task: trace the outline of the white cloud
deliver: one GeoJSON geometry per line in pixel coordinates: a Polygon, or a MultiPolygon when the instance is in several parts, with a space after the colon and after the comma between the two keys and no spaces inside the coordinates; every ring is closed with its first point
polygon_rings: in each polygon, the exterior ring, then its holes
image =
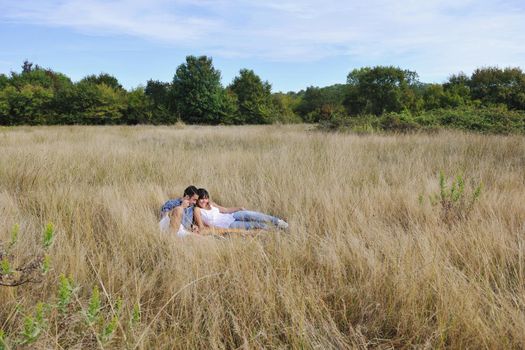
{"type": "Polygon", "coordinates": [[[162,1],[148,3],[141,1],[126,0],[114,1],[89,1],[73,0],[69,1],[41,3],[32,1],[23,1],[13,4],[6,4],[2,6],[4,10],[3,17],[16,21],[60,27],[68,27],[84,32],[101,35],[123,34],[168,42],[179,43],[189,42],[216,29],[219,21],[212,18],[180,14],[175,11],[166,10],[167,3],[162,1]]]}
{"type": "Polygon", "coordinates": [[[127,0],[111,1],[93,0],[73,1],[21,1],[16,3],[0,2],[3,12],[0,17],[12,21],[70,28],[87,33],[101,35],[129,35],[227,57],[252,57],[277,61],[309,61],[346,54],[352,60],[373,64],[397,64],[413,69],[422,69],[436,75],[471,69],[476,66],[492,64],[511,65],[525,65],[525,51],[521,45],[525,40],[525,7],[517,1],[432,0],[423,2],[414,0],[397,1],[391,0],[349,1],[321,0],[269,0],[264,2],[244,0],[178,0],[174,1],[162,0],[147,1],[127,0]]]}

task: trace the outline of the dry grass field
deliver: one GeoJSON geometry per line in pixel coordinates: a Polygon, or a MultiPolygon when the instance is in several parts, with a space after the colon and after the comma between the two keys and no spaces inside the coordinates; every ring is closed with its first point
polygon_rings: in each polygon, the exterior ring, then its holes
{"type": "Polygon", "coordinates": [[[43,254],[42,237],[46,224],[53,223],[55,240],[48,250],[50,269],[39,282],[0,288],[0,348],[55,349],[231,349],[284,348],[307,349],[376,348],[525,348],[525,138],[521,136],[492,136],[447,132],[430,135],[356,135],[323,133],[298,125],[290,126],[201,127],[187,126],[159,127],[21,127],[0,129],[0,240],[13,268],[43,254]],[[188,184],[207,188],[215,201],[227,206],[240,205],[286,218],[290,225],[289,232],[271,232],[250,237],[180,239],[158,233],[157,216],[163,201],[180,195],[188,184]],[[444,187],[449,190],[453,179],[460,174],[464,180],[464,192],[439,200],[441,171],[446,175],[444,187]],[[19,224],[18,240],[9,247],[14,225],[19,224]],[[476,186],[482,182],[481,195],[471,203],[476,186]],[[99,302],[93,295],[94,286],[99,289],[99,302]]]}

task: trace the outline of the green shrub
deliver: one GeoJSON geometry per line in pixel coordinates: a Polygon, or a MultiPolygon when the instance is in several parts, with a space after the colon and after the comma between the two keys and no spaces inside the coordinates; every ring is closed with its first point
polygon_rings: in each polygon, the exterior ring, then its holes
{"type": "Polygon", "coordinates": [[[88,307],[86,314],[86,317],[89,324],[93,324],[97,322],[99,317],[99,314],[101,309],[101,305],[100,294],[97,286],[95,286],[92,291],[92,295],[89,302],[88,307]]]}
{"type": "Polygon", "coordinates": [[[387,113],[380,117],[380,126],[382,130],[385,130],[399,132],[408,132],[417,130],[421,128],[421,126],[414,118],[409,112],[402,112],[400,113],[387,113]]]}
{"type": "Polygon", "coordinates": [[[47,326],[47,322],[46,315],[49,311],[49,305],[48,305],[41,302],[37,304],[34,316],[26,316],[24,319],[24,326],[21,335],[20,345],[25,345],[33,343],[38,339],[42,332],[47,326]]]}
{"type": "Polygon", "coordinates": [[[329,118],[321,121],[319,125],[320,129],[330,131],[349,131],[360,132],[389,131],[398,132],[431,131],[444,128],[495,134],[525,134],[525,111],[517,111],[509,110],[504,106],[480,107],[464,106],[451,109],[437,109],[414,115],[407,111],[396,113],[387,113],[380,116],[370,115],[349,116],[343,113],[332,113],[329,118]]]}
{"type": "Polygon", "coordinates": [[[53,241],[54,230],[53,225],[52,223],[48,223],[44,231],[43,238],[43,242],[44,248],[49,248],[51,245],[53,241]]]}
{"type": "Polygon", "coordinates": [[[472,210],[474,205],[481,195],[482,184],[473,185],[466,190],[465,181],[461,175],[456,176],[449,185],[444,173],[440,171],[439,178],[439,193],[432,194],[429,198],[432,205],[440,208],[440,214],[442,221],[449,225],[468,218],[472,210]]]}
{"type": "Polygon", "coordinates": [[[70,303],[74,292],[73,282],[71,278],[67,278],[63,273],[59,278],[58,302],[57,304],[58,308],[61,313],[65,313],[70,303]]]}

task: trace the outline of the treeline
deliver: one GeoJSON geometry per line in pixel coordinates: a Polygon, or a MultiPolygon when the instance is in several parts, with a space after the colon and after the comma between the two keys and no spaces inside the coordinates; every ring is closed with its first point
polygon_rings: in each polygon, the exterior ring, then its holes
{"type": "Polygon", "coordinates": [[[444,84],[426,84],[419,81],[416,72],[395,67],[378,66],[355,69],[347,75],[347,84],[321,88],[311,87],[298,94],[300,101],[296,110],[305,121],[319,122],[324,129],[348,129],[365,132],[387,130],[401,131],[447,127],[484,132],[507,133],[525,133],[525,73],[519,68],[502,68],[493,67],[477,68],[470,77],[462,73],[451,75],[444,84]]]}
{"type": "Polygon", "coordinates": [[[220,71],[214,68],[212,58],[188,56],[185,62],[178,67],[171,82],[149,80],[145,85],[128,91],[122,87],[116,78],[108,74],[90,75],[75,83],[65,75],[24,61],[21,73],[0,74],[0,125],[75,124],[168,124],[180,121],[193,124],[257,124],[306,122],[319,123],[327,128],[378,129],[408,129],[434,127],[442,125],[484,131],[509,132],[525,132],[525,75],[520,68],[505,68],[489,67],[476,69],[470,77],[462,73],[453,75],[443,84],[427,84],[420,82],[416,72],[395,67],[378,66],[356,69],[348,74],[346,83],[322,88],[310,87],[298,92],[272,93],[270,83],[262,80],[253,70],[242,69],[228,86],[222,87],[220,71]]]}
{"type": "Polygon", "coordinates": [[[188,56],[185,63],[179,66],[171,82],[149,80],[145,86],[126,91],[116,78],[108,74],[90,75],[75,83],[66,75],[25,62],[20,73],[11,72],[9,76],[0,74],[0,125],[82,124],[106,125],[104,124],[168,124],[180,121],[195,124],[260,124],[301,122],[300,118],[290,109],[289,99],[284,95],[271,93],[271,85],[262,79],[251,70],[242,69],[229,86],[225,88],[221,85],[221,73],[213,67],[212,59],[205,56],[198,57],[188,56]]]}

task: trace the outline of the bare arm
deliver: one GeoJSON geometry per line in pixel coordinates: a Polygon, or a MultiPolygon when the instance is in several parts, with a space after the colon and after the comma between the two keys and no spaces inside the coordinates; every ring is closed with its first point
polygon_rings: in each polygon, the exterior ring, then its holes
{"type": "Polygon", "coordinates": [[[206,227],[203,221],[201,216],[201,212],[199,207],[195,206],[194,209],[194,220],[199,230],[199,232],[202,232],[205,228],[206,227]]]}
{"type": "Polygon", "coordinates": [[[212,203],[212,205],[218,208],[220,213],[233,213],[239,211],[245,210],[245,208],[243,207],[229,207],[231,208],[223,207],[221,206],[216,203],[212,203]]]}
{"type": "Polygon", "coordinates": [[[183,209],[180,205],[171,210],[168,214],[170,218],[170,228],[176,232],[179,230],[179,226],[181,225],[183,213],[183,209]]]}

